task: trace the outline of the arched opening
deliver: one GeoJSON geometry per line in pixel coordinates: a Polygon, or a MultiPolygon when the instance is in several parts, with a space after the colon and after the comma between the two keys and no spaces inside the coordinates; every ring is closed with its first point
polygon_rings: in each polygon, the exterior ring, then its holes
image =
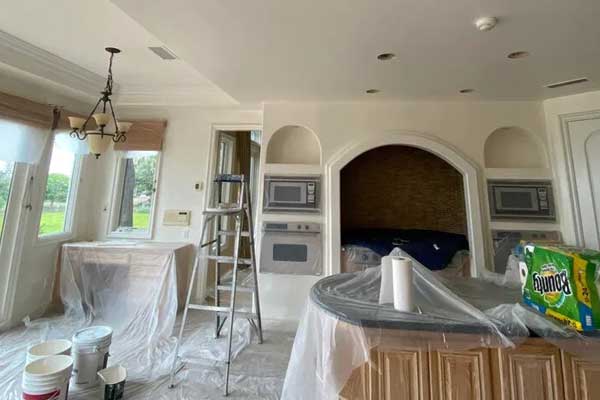
{"type": "Polygon", "coordinates": [[[375,148],[390,145],[403,145],[425,150],[441,158],[462,174],[467,225],[467,236],[470,247],[470,276],[477,276],[485,271],[487,243],[484,239],[483,232],[480,193],[480,185],[476,165],[450,145],[437,138],[425,134],[401,131],[366,135],[364,140],[357,141],[342,149],[331,157],[327,165],[326,184],[326,208],[327,212],[326,219],[327,238],[325,242],[326,248],[326,273],[333,274],[341,272],[341,210],[340,206],[341,190],[340,178],[342,169],[355,158],[361,154],[375,148]]]}
{"type": "Polygon", "coordinates": [[[357,156],[340,170],[341,272],[352,272],[380,264],[380,257],[388,254],[395,247],[400,247],[430,269],[460,276],[469,275],[468,230],[463,175],[448,162],[428,151],[416,147],[400,145],[386,145],[369,150],[357,156]]]}

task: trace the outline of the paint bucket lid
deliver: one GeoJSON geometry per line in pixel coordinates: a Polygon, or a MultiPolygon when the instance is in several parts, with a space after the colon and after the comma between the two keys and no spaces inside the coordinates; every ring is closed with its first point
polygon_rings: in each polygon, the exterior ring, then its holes
{"type": "Polygon", "coordinates": [[[95,345],[110,344],[113,332],[111,328],[107,326],[91,326],[93,327],[84,328],[77,331],[73,336],[73,341],[74,345],[80,346],[95,345]]]}
{"type": "Polygon", "coordinates": [[[28,349],[28,353],[33,356],[37,357],[62,354],[69,351],[71,348],[72,344],[69,340],[63,339],[59,339],[55,340],[50,340],[46,341],[33,345],[28,349]]]}

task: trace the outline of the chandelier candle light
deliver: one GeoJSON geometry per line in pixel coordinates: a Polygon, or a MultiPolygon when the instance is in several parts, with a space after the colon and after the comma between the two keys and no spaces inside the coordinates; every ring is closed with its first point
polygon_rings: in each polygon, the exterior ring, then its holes
{"type": "Polygon", "coordinates": [[[113,82],[112,73],[112,64],[114,55],[121,52],[118,48],[108,47],[105,49],[110,55],[108,73],[106,85],[105,89],[100,93],[102,95],[89,115],[86,119],[72,116],[68,117],[71,129],[70,136],[82,140],[88,138],[88,142],[90,153],[95,155],[96,159],[104,152],[106,151],[111,142],[126,142],[126,134],[132,124],[131,122],[123,122],[117,120],[110,96],[112,95],[113,82]],[[92,117],[97,125],[97,130],[86,130],[87,125],[92,117]],[[105,132],[106,127],[111,121],[111,117],[115,128],[114,133],[110,132],[105,132]],[[101,112],[96,112],[102,102],[101,112]],[[110,114],[106,111],[110,107],[110,114]]]}

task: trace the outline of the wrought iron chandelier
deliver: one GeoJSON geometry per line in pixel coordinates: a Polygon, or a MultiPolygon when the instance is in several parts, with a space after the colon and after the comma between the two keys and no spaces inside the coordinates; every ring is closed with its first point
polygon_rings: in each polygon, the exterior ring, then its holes
{"type": "Polygon", "coordinates": [[[113,86],[112,67],[113,59],[114,55],[122,52],[118,49],[113,47],[104,48],[110,55],[107,80],[105,88],[101,93],[102,95],[86,119],[84,118],[72,116],[68,117],[71,129],[70,136],[77,139],[82,140],[88,139],[89,151],[98,158],[108,147],[111,141],[116,143],[126,141],[126,134],[133,123],[117,120],[111,99],[113,86]],[[92,117],[95,122],[98,129],[90,130],[86,129],[92,117]],[[111,121],[111,117],[114,128],[114,132],[104,132],[111,121]],[[101,112],[97,112],[100,105],[101,112]]]}

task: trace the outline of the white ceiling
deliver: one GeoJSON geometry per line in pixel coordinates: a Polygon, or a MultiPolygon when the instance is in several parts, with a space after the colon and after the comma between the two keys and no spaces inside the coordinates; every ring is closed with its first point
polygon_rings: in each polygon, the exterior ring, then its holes
{"type": "MultiPolygon", "coordinates": [[[[600,0],[545,1],[535,0],[313,0],[292,1],[272,0],[172,0],[168,1],[112,0],[121,8],[217,85],[240,102],[282,100],[449,99],[504,100],[525,99],[540,99],[600,89],[600,22],[600,0]],[[478,32],[472,22],[483,15],[497,16],[501,21],[491,32],[478,32]],[[561,89],[544,89],[545,84],[586,76],[592,82],[561,89]],[[526,59],[508,60],[505,55],[516,50],[528,50],[532,55],[526,59]],[[397,53],[397,59],[387,63],[376,61],[376,55],[383,52],[397,53]],[[477,92],[467,95],[457,94],[462,88],[473,88],[477,92]],[[376,96],[363,94],[369,88],[382,89],[376,96]]],[[[91,68],[96,65],[101,54],[95,53],[77,59],[91,68]]],[[[63,19],[60,36],[67,40],[73,36],[63,19]]],[[[134,78],[135,70],[123,65],[123,76],[134,78]]],[[[53,41],[49,44],[57,52],[64,52],[63,43],[53,41]]],[[[144,48],[149,42],[132,39],[132,47],[144,48]]],[[[52,40],[31,33],[30,38],[41,43],[52,40]]],[[[116,26],[111,40],[126,36],[116,26]]],[[[90,18],[87,31],[98,29],[99,24],[90,18]]],[[[16,30],[23,20],[12,23],[16,30]]],[[[80,15],[74,12],[71,18],[78,19],[80,15]]],[[[138,56],[137,50],[131,49],[131,54],[138,56]]]]}
{"type": "Polygon", "coordinates": [[[160,46],[164,44],[108,0],[21,0],[2,3],[0,15],[0,30],[5,32],[0,38],[3,52],[1,62],[42,77],[54,82],[67,84],[72,83],[78,90],[97,96],[104,85],[108,63],[108,54],[103,49],[108,46],[119,47],[123,52],[115,56],[113,71],[114,79],[117,86],[116,99],[119,104],[190,104],[206,106],[223,106],[237,104],[234,100],[186,62],[182,60],[164,61],[149,50],[148,46],[160,46]],[[86,85],[63,75],[61,83],[61,68],[67,74],[83,76],[86,85]],[[38,65],[46,60],[57,66],[53,72],[48,68],[43,71],[38,65]],[[93,85],[93,92],[89,93],[93,85]]]}

